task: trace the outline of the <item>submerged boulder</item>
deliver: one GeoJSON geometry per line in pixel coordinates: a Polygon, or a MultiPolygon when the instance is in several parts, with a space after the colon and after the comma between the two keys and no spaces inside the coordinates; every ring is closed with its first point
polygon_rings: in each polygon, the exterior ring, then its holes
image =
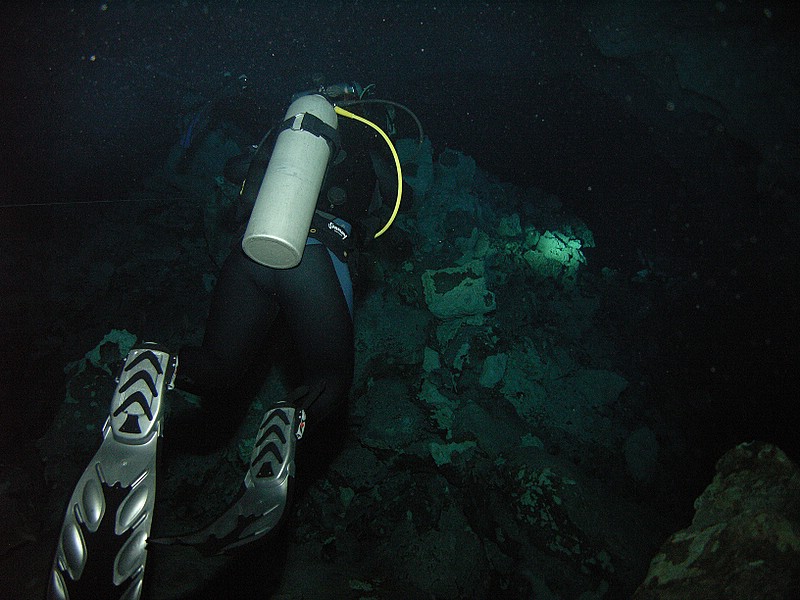
{"type": "Polygon", "coordinates": [[[473,261],[466,265],[438,270],[429,270],[422,274],[423,287],[428,308],[438,318],[444,320],[462,317],[482,315],[496,310],[495,295],[488,290],[482,261],[473,261]]]}
{"type": "Polygon", "coordinates": [[[800,587],[800,471],[779,448],[767,443],[753,442],[739,445],[724,455],[716,465],[716,474],[712,482],[695,502],[696,513],[690,526],[672,535],[653,559],[646,578],[634,595],[635,600],[664,600],[694,598],[714,599],[743,598],[758,600],[795,597],[800,587]]]}

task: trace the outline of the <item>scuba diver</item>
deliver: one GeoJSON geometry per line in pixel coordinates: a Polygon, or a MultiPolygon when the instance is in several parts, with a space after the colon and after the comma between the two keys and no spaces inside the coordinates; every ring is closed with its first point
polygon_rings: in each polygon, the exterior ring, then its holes
{"type": "Polygon", "coordinates": [[[266,111],[249,82],[246,74],[235,75],[226,71],[217,90],[208,99],[202,99],[183,117],[180,129],[179,152],[174,167],[177,173],[184,173],[207,137],[221,125],[225,126],[227,135],[234,138],[238,143],[246,143],[247,136],[258,135],[267,117],[266,111]]]}
{"type": "Polygon", "coordinates": [[[351,272],[359,248],[385,233],[397,216],[402,196],[411,194],[403,183],[399,157],[387,133],[366,114],[392,132],[397,108],[407,111],[418,125],[420,144],[423,136],[418,119],[404,105],[368,97],[374,86],[320,85],[312,90],[294,95],[283,120],[243,155],[230,160],[224,175],[238,185],[242,228],[221,270],[213,294],[201,346],[185,346],[176,354],[152,343],[139,344],[130,351],[118,380],[100,448],[84,472],[69,502],[51,572],[48,598],[140,598],[147,552],[155,544],[192,545],[205,554],[221,554],[258,540],[278,529],[286,515],[294,484],[296,451],[304,436],[316,436],[326,419],[341,439],[341,424],[333,416],[344,411],[354,372],[353,287],[351,272]],[[162,429],[165,391],[176,387],[201,396],[201,405],[185,424],[171,423],[167,444],[188,444],[187,451],[210,452],[231,438],[249,402],[239,386],[271,335],[279,315],[291,338],[298,359],[299,385],[267,410],[261,421],[242,486],[232,505],[213,522],[198,531],[175,537],[150,538],[155,494],[156,450],[162,429]]]}

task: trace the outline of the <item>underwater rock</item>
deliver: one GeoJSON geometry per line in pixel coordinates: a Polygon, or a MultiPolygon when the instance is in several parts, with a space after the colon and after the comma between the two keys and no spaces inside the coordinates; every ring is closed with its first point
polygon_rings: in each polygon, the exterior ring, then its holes
{"type": "Polygon", "coordinates": [[[433,383],[426,379],[423,383],[418,397],[430,408],[431,416],[438,428],[447,432],[446,436],[448,440],[452,437],[451,429],[454,423],[455,413],[459,406],[458,398],[452,398],[441,393],[433,383]]]}
{"type": "Polygon", "coordinates": [[[433,171],[432,144],[430,139],[426,137],[421,145],[417,139],[402,138],[396,141],[395,146],[403,168],[403,180],[413,189],[415,201],[422,201],[433,184],[433,171]]]}
{"type": "Polygon", "coordinates": [[[461,267],[455,267],[438,270],[429,270],[422,274],[422,279],[426,302],[430,311],[437,317],[443,320],[485,314],[496,310],[495,295],[487,289],[483,264],[477,260],[461,267]]]}
{"type": "Polygon", "coordinates": [[[545,231],[538,239],[534,248],[524,253],[523,257],[533,270],[542,277],[555,279],[565,283],[574,283],[579,267],[587,261],[581,250],[582,244],[580,240],[565,235],[558,232],[545,231]]]}
{"type": "Polygon", "coordinates": [[[764,442],[742,443],[728,452],[717,462],[715,478],[695,503],[696,513],[690,526],[672,535],[653,559],[646,578],[634,595],[635,600],[673,600],[702,597],[707,600],[734,598],[757,600],[780,598],[794,598],[800,588],[800,471],[779,448],[764,442]]]}
{"type": "MultiPolygon", "coordinates": [[[[428,182],[413,182],[425,190],[424,201],[418,201],[416,188],[413,216],[409,225],[414,239],[415,251],[419,256],[431,253],[442,253],[449,254],[454,248],[456,238],[468,236],[486,209],[472,192],[477,169],[474,159],[459,152],[448,150],[440,155],[437,162],[433,166],[433,180],[428,182]]],[[[420,169],[425,165],[421,162],[420,169]]]]}
{"type": "Polygon", "coordinates": [[[519,215],[516,212],[506,217],[500,217],[497,231],[499,236],[503,237],[514,238],[522,235],[522,228],[519,215]]]}
{"type": "Polygon", "coordinates": [[[533,346],[509,351],[508,365],[499,390],[520,416],[531,426],[538,428],[546,427],[560,436],[567,436],[572,446],[582,446],[587,443],[595,451],[599,444],[614,452],[619,450],[614,424],[597,414],[613,404],[629,384],[623,377],[613,371],[581,368],[570,361],[566,353],[559,353],[563,357],[556,360],[549,356],[541,356],[533,346]]]}
{"type": "Polygon", "coordinates": [[[441,360],[439,352],[427,346],[424,348],[423,363],[423,371],[426,373],[430,373],[441,368],[441,360]]]}
{"type": "Polygon", "coordinates": [[[365,410],[364,420],[361,432],[361,441],[367,448],[391,450],[409,447],[421,437],[427,416],[408,399],[411,395],[407,385],[398,380],[376,380],[370,385],[369,403],[365,410]]]}
{"type": "Polygon", "coordinates": [[[126,330],[112,329],[93,349],[86,353],[83,359],[68,364],[65,368],[65,373],[69,374],[75,371],[85,371],[88,364],[103,370],[110,375],[114,374],[111,369],[114,364],[120,361],[125,357],[136,342],[136,336],[126,330]]]}
{"type": "Polygon", "coordinates": [[[359,358],[356,367],[356,379],[374,377],[380,373],[394,369],[401,365],[416,365],[423,362],[428,326],[433,317],[422,307],[405,306],[395,294],[383,298],[380,293],[372,293],[365,298],[355,314],[355,343],[359,358]],[[396,323],[402,323],[403,327],[398,327],[396,323]]]}
{"type": "Polygon", "coordinates": [[[388,469],[384,463],[380,462],[372,451],[360,445],[346,447],[332,464],[332,468],[337,475],[357,490],[368,490],[376,486],[386,478],[388,469]]]}
{"type": "Polygon", "coordinates": [[[378,552],[393,564],[398,579],[407,581],[427,594],[415,596],[443,599],[486,598],[488,564],[480,540],[461,511],[454,504],[444,507],[436,527],[420,531],[412,519],[398,523],[389,542],[378,552]]]}
{"type": "Polygon", "coordinates": [[[508,362],[508,355],[504,353],[487,356],[483,363],[482,370],[480,375],[479,382],[482,387],[491,388],[502,380],[506,370],[508,362]]]}
{"type": "Polygon", "coordinates": [[[458,151],[451,149],[447,149],[439,155],[438,161],[434,166],[434,172],[436,184],[444,189],[449,190],[465,189],[469,190],[472,186],[477,170],[477,166],[475,160],[470,156],[458,151]]]}
{"type": "Polygon", "coordinates": [[[461,454],[472,448],[476,447],[477,443],[471,440],[456,443],[441,444],[436,442],[430,442],[429,447],[432,457],[438,467],[449,464],[453,461],[454,455],[461,454]]]}

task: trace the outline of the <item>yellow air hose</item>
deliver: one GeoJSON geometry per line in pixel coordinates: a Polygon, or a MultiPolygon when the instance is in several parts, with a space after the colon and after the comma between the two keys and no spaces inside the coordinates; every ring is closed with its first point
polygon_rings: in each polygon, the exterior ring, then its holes
{"type": "Polygon", "coordinates": [[[399,211],[401,202],[403,185],[401,165],[397,152],[392,142],[383,130],[377,125],[365,118],[344,109],[339,106],[335,106],[334,109],[336,113],[344,117],[350,118],[363,123],[371,127],[380,134],[389,147],[394,158],[397,174],[397,197],[393,212],[386,224],[373,236],[377,238],[387,231],[393,223],[399,211]]]}

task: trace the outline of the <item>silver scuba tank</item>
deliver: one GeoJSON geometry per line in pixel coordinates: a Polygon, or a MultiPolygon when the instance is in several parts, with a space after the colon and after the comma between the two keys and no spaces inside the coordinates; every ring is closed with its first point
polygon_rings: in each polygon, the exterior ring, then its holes
{"type": "Polygon", "coordinates": [[[331,155],[331,148],[327,140],[303,127],[303,121],[310,114],[335,130],[338,125],[337,116],[332,105],[322,95],[305,95],[291,102],[284,120],[294,119],[292,123],[279,134],[255,202],[242,243],[243,250],[253,260],[263,265],[275,268],[286,269],[296,266],[301,260],[321,187],[331,155]]]}

